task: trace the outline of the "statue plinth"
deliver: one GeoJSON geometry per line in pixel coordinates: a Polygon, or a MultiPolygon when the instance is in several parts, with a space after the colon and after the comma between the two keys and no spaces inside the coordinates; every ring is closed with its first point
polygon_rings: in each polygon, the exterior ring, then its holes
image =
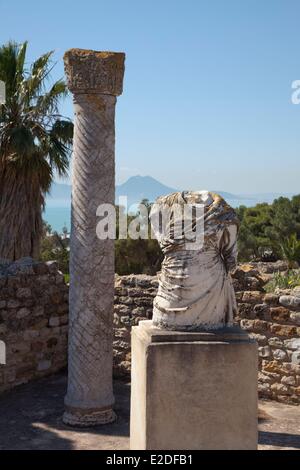
{"type": "Polygon", "coordinates": [[[198,449],[202,450],[231,449],[251,450],[257,448],[257,347],[255,341],[251,340],[246,332],[236,327],[227,327],[212,331],[171,331],[154,327],[152,321],[142,321],[132,332],[132,378],[130,446],[131,450],[171,450],[198,449]]]}

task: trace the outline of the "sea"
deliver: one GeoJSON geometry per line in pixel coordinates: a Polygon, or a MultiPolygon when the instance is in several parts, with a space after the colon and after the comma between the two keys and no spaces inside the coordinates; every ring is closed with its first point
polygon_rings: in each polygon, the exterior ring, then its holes
{"type": "MultiPolygon", "coordinates": [[[[62,199],[57,199],[51,198],[51,200],[46,200],[46,205],[45,210],[43,214],[43,219],[51,226],[53,231],[56,231],[61,234],[65,226],[69,232],[70,231],[71,219],[71,205],[70,200],[62,199]]],[[[227,201],[231,206],[235,208],[241,205],[248,207],[254,206],[260,202],[266,202],[271,203],[275,197],[268,196],[262,197],[256,197],[252,196],[248,198],[244,197],[241,199],[228,199],[227,201]]]]}
{"type": "Polygon", "coordinates": [[[71,221],[71,204],[70,200],[59,199],[55,199],[47,200],[46,198],[46,203],[45,210],[43,214],[43,220],[51,226],[52,230],[62,234],[64,227],[67,227],[68,232],[70,231],[71,221]]]}

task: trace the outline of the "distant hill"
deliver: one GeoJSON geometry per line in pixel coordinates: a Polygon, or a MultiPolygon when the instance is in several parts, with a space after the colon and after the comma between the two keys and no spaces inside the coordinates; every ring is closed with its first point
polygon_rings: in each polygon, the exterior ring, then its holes
{"type": "Polygon", "coordinates": [[[130,177],[125,183],[116,186],[116,202],[118,203],[119,196],[127,196],[128,202],[128,206],[133,204],[137,204],[144,199],[148,199],[151,203],[159,196],[168,194],[177,191],[177,189],[170,187],[166,186],[150,176],[142,176],[139,175],[130,177]]]}
{"type": "MultiPolygon", "coordinates": [[[[118,203],[119,196],[127,196],[128,200],[128,208],[132,205],[136,205],[143,199],[148,199],[151,203],[159,196],[168,194],[182,189],[175,188],[167,186],[150,176],[143,176],[137,175],[131,177],[124,183],[116,186],[116,203],[118,203]]],[[[237,195],[222,191],[214,190],[212,191],[219,194],[234,207],[241,205],[252,206],[262,202],[272,203],[274,199],[280,197],[280,196],[291,197],[293,194],[277,193],[253,194],[247,194],[237,195]]],[[[69,206],[71,199],[71,185],[55,183],[52,186],[51,192],[47,199],[47,205],[52,206],[69,206]]],[[[208,188],[186,188],[189,189],[210,189],[208,188]]]]}
{"type": "MultiPolygon", "coordinates": [[[[116,185],[116,203],[118,203],[119,196],[127,196],[128,200],[128,206],[140,203],[142,199],[147,199],[152,203],[158,196],[163,195],[177,191],[177,189],[166,186],[150,176],[134,176],[129,178],[126,182],[120,185],[116,185]]],[[[70,203],[71,197],[71,186],[67,184],[53,183],[50,194],[47,198],[47,203],[54,204],[57,202],[61,205],[64,201],[66,204],[70,203]]]]}

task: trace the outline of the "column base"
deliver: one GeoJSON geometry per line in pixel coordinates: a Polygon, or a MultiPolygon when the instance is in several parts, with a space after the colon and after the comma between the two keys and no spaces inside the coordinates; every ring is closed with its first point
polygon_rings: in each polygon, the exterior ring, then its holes
{"type": "Polygon", "coordinates": [[[171,331],[155,328],[151,321],[143,321],[132,329],[132,368],[130,449],[136,450],[251,450],[257,447],[257,344],[240,328],[224,328],[220,330],[187,332],[171,331]]]}
{"type": "Polygon", "coordinates": [[[116,419],[116,415],[112,408],[99,410],[95,409],[78,409],[70,407],[66,407],[65,411],[63,415],[63,420],[64,424],[71,426],[78,427],[90,427],[100,425],[108,424],[114,422],[116,419]]]}

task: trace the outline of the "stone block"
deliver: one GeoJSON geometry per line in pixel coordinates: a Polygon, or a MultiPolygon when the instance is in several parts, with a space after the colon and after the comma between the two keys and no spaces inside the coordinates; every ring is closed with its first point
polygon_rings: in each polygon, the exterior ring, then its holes
{"type": "Polygon", "coordinates": [[[278,305],[279,300],[279,296],[275,294],[271,293],[268,293],[264,296],[263,301],[266,303],[272,305],[278,305]]]}
{"type": "Polygon", "coordinates": [[[280,336],[292,336],[296,334],[297,332],[296,327],[292,326],[283,325],[275,324],[271,324],[270,327],[270,332],[273,334],[280,336]]]}
{"type": "Polygon", "coordinates": [[[31,297],[32,293],[30,288],[18,288],[16,292],[16,295],[18,299],[27,299],[31,297]]]}
{"type": "Polygon", "coordinates": [[[285,351],[281,349],[274,349],[273,352],[273,357],[278,361],[283,361],[287,359],[287,355],[286,351],[285,351]]]}
{"type": "Polygon", "coordinates": [[[300,325],[300,312],[291,312],[290,315],[290,320],[296,324],[296,325],[300,325]]]}
{"type": "Polygon", "coordinates": [[[20,308],[17,312],[16,316],[19,320],[20,319],[27,317],[30,313],[30,310],[28,308],[22,307],[24,308],[20,308]]]}
{"type": "Polygon", "coordinates": [[[276,337],[270,337],[268,341],[269,345],[275,347],[279,348],[283,347],[284,344],[283,341],[276,337]]]}
{"type": "Polygon", "coordinates": [[[290,311],[286,308],[281,306],[279,307],[271,307],[270,309],[271,317],[272,321],[277,322],[285,322],[289,320],[290,316],[290,311]]]}
{"type": "Polygon", "coordinates": [[[293,338],[289,340],[285,340],[284,343],[285,347],[292,350],[299,350],[300,352],[300,338],[293,338]]]}
{"type": "Polygon", "coordinates": [[[42,360],[40,361],[39,362],[37,368],[38,371],[43,371],[48,370],[51,366],[51,361],[49,360],[42,360]]]}
{"type": "Polygon", "coordinates": [[[281,383],[287,385],[292,386],[296,384],[296,380],[294,376],[283,376],[281,380],[281,383]]]}
{"type": "Polygon", "coordinates": [[[298,297],[291,295],[284,295],[279,298],[279,300],[280,304],[289,309],[293,310],[300,311],[300,297],[298,297]]]}
{"type": "Polygon", "coordinates": [[[290,394],[289,387],[283,384],[282,384],[275,383],[271,385],[271,390],[274,394],[283,395],[288,395],[290,394]]]}
{"type": "Polygon", "coordinates": [[[130,446],[132,450],[139,449],[164,450],[197,449],[256,449],[257,443],[257,347],[255,341],[249,339],[248,335],[240,329],[226,329],[209,333],[165,331],[153,328],[151,321],[142,321],[139,326],[133,328],[132,339],[132,381],[130,446]]]}
{"type": "Polygon", "coordinates": [[[262,299],[264,298],[264,294],[262,292],[258,291],[245,291],[242,298],[243,302],[247,302],[256,304],[261,303],[262,299]]]}
{"type": "Polygon", "coordinates": [[[300,351],[298,352],[293,352],[292,357],[291,355],[291,360],[292,364],[299,365],[300,365],[300,351]]]}
{"type": "Polygon", "coordinates": [[[50,317],[49,320],[49,326],[52,327],[56,327],[60,325],[60,317],[50,317]]]}
{"type": "Polygon", "coordinates": [[[20,305],[20,301],[16,299],[11,298],[11,299],[7,301],[7,308],[18,308],[20,305]]]}
{"type": "Polygon", "coordinates": [[[269,346],[263,346],[258,348],[258,352],[259,356],[264,358],[266,357],[270,357],[271,355],[271,350],[269,346]]]}

